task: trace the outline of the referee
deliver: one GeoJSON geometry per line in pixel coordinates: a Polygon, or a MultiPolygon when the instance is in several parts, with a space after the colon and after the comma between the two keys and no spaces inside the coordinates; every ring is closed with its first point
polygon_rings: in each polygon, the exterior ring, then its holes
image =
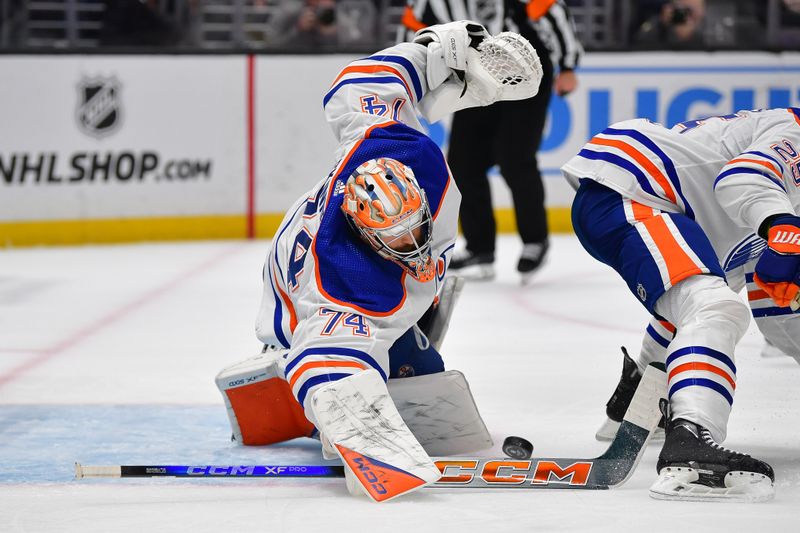
{"type": "Polygon", "coordinates": [[[544,73],[538,94],[528,100],[499,102],[487,107],[477,107],[456,112],[453,117],[448,154],[448,162],[461,193],[460,221],[467,248],[455,254],[449,267],[467,279],[491,279],[495,276],[494,265],[496,226],[487,171],[497,164],[511,192],[519,234],[523,244],[517,268],[525,280],[541,266],[549,247],[543,184],[536,157],[542,137],[552,90],[561,96],[571,93],[578,84],[574,71],[584,50],[575,35],[574,23],[564,0],[409,0],[402,17],[405,39],[409,41],[413,33],[429,25],[467,19],[482,23],[491,35],[506,30],[515,31],[529,40],[540,57],[544,73]],[[559,67],[554,78],[554,65],[559,67]]]}

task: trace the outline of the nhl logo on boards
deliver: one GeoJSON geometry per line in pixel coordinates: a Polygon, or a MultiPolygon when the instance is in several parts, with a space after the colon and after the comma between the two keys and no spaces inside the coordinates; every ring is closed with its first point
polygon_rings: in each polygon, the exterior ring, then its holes
{"type": "Polygon", "coordinates": [[[644,287],[641,283],[638,283],[636,288],[637,294],[641,301],[646,301],[647,295],[646,291],[644,287]]]}
{"type": "Polygon", "coordinates": [[[93,77],[81,79],[78,86],[79,98],[77,113],[78,124],[85,133],[98,138],[103,137],[115,131],[121,123],[121,107],[119,99],[120,83],[114,78],[93,77]]]}

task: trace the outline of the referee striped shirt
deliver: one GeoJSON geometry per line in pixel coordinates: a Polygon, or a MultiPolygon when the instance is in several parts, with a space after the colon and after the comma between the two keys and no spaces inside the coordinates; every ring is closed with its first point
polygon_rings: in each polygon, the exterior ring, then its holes
{"type": "Polygon", "coordinates": [[[409,0],[403,14],[400,40],[410,40],[415,31],[431,25],[466,19],[476,21],[484,25],[490,34],[496,34],[505,30],[514,31],[526,37],[540,54],[548,53],[554,65],[558,66],[559,70],[571,70],[576,68],[583,53],[583,49],[576,35],[574,21],[564,0],[409,0]]]}

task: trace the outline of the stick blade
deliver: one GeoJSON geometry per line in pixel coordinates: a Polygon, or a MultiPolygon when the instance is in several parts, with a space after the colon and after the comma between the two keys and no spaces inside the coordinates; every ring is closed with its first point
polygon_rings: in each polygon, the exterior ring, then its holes
{"type": "Polygon", "coordinates": [[[605,465],[605,468],[596,468],[594,473],[598,483],[604,483],[611,487],[620,486],[630,478],[643,454],[647,444],[657,427],[662,415],[659,406],[659,401],[666,396],[666,372],[653,366],[648,366],[644,373],[616,435],[608,449],[598,460],[598,465],[605,465]]]}

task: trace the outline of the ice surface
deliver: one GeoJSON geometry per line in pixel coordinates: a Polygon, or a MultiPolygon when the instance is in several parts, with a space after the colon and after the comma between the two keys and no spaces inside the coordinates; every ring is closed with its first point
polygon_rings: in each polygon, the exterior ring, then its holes
{"type": "MultiPolygon", "coordinates": [[[[218,370],[259,350],[252,328],[261,292],[260,271],[268,242],[220,242],[5,250],[0,257],[0,532],[50,532],[173,531],[212,532],[349,531],[479,532],[516,531],[797,531],[800,527],[800,367],[788,357],[761,357],[762,338],[753,324],[737,350],[737,395],[726,445],[769,461],[775,467],[777,497],[772,503],[745,505],[661,502],[649,499],[647,489],[654,479],[658,445],[651,446],[631,480],[621,489],[600,492],[427,490],[380,506],[349,496],[342,480],[72,480],[73,464],[184,464],[323,463],[317,442],[305,439],[270,448],[244,448],[231,443],[224,407],[213,380],[218,370]]],[[[442,350],[447,366],[464,372],[497,446],[487,454],[498,454],[503,437],[513,433],[533,441],[536,455],[592,456],[604,450],[593,438],[621,368],[621,344],[636,352],[648,316],[612,271],[591,259],[571,236],[556,236],[548,263],[529,286],[520,287],[514,268],[521,245],[512,236],[499,239],[497,282],[467,284],[442,350]]]]}

